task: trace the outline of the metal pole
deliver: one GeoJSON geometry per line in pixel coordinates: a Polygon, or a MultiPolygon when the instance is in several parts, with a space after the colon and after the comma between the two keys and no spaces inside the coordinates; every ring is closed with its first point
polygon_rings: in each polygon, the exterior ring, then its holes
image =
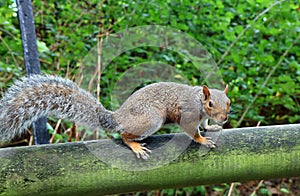
{"type": "MultiPolygon", "coordinates": [[[[32,74],[40,74],[40,64],[38,55],[36,35],[32,8],[32,4],[30,0],[17,0],[18,13],[18,17],[20,25],[21,34],[22,40],[22,44],[24,56],[24,62],[26,69],[26,75],[28,76],[32,74]]],[[[49,134],[46,128],[47,118],[43,117],[36,121],[33,125],[34,135],[34,141],[36,145],[43,144],[49,144],[49,134]]]]}

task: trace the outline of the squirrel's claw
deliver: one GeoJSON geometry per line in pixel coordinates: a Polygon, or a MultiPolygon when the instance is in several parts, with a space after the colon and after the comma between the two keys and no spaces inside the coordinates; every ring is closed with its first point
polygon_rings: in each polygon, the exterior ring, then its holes
{"type": "Polygon", "coordinates": [[[128,145],[136,155],[138,157],[136,158],[148,159],[150,157],[149,153],[151,153],[151,150],[147,149],[149,148],[144,147],[145,143],[141,144],[136,142],[129,142],[127,143],[128,145]]]}
{"type": "Polygon", "coordinates": [[[216,146],[215,142],[210,138],[212,137],[203,137],[206,139],[200,143],[204,145],[208,148],[215,148],[216,146]]]}
{"type": "Polygon", "coordinates": [[[149,153],[151,153],[151,149],[150,151],[148,148],[140,146],[142,147],[138,150],[134,150],[132,151],[136,154],[137,158],[148,159],[150,157],[149,153]]]}

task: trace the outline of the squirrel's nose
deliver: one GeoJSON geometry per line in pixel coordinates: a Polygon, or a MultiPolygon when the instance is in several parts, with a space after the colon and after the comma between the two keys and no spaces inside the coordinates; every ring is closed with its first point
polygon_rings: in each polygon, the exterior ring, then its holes
{"type": "Polygon", "coordinates": [[[223,123],[224,121],[225,123],[228,119],[228,116],[226,115],[222,116],[223,123]]]}

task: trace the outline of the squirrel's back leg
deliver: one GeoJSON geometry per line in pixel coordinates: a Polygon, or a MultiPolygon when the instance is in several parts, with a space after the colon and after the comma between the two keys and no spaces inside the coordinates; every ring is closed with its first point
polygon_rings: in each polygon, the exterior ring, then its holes
{"type": "Polygon", "coordinates": [[[149,153],[152,151],[147,148],[143,146],[145,145],[140,143],[134,141],[134,140],[136,136],[126,132],[123,132],[121,135],[124,143],[136,154],[137,158],[148,159],[149,157],[149,153]]]}
{"type": "Polygon", "coordinates": [[[138,158],[146,159],[149,158],[149,153],[151,153],[151,150],[143,146],[146,144],[141,144],[135,141],[139,140],[138,141],[143,139],[151,135],[157,131],[162,127],[164,122],[164,118],[162,114],[158,111],[153,110],[149,113],[146,113],[138,116],[129,114],[124,122],[123,124],[122,122],[123,130],[121,136],[125,144],[128,145],[138,158]]]}

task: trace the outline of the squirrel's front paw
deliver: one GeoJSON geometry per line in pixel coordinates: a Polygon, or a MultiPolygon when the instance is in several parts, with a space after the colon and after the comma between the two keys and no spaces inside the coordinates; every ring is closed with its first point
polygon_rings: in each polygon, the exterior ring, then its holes
{"type": "Polygon", "coordinates": [[[136,154],[137,158],[148,159],[150,157],[149,154],[150,153],[152,153],[150,152],[152,151],[147,148],[143,146],[146,144],[142,144],[135,142],[131,142],[130,145],[129,145],[133,152],[136,154]]]}
{"type": "Polygon", "coordinates": [[[223,129],[222,126],[216,125],[209,125],[204,128],[208,131],[214,132],[221,131],[223,129]]]}
{"type": "Polygon", "coordinates": [[[201,142],[202,145],[204,145],[209,148],[215,148],[216,146],[214,141],[209,137],[203,137],[203,138],[201,142]]]}

